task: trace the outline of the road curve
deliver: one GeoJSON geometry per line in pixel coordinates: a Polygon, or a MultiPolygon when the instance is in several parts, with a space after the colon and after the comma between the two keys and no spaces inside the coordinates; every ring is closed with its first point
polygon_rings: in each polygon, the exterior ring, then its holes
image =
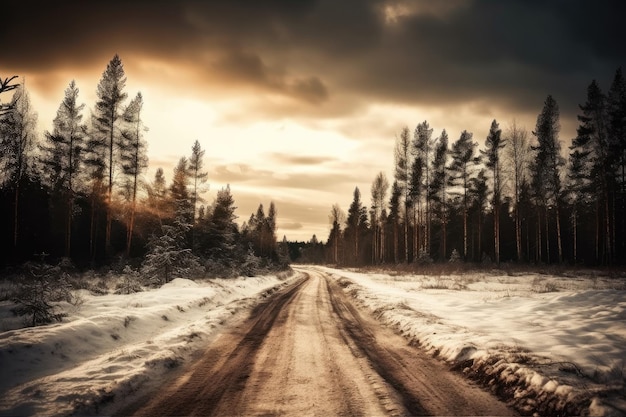
{"type": "Polygon", "coordinates": [[[154,416],[247,416],[260,415],[357,416],[460,415],[485,415],[508,416],[517,414],[494,397],[408,344],[402,337],[383,327],[366,314],[360,313],[350,302],[332,278],[316,270],[303,268],[298,271],[304,278],[293,286],[277,293],[254,309],[250,317],[227,330],[208,347],[204,355],[175,380],[165,383],[149,400],[134,404],[122,411],[119,415],[154,416]]]}

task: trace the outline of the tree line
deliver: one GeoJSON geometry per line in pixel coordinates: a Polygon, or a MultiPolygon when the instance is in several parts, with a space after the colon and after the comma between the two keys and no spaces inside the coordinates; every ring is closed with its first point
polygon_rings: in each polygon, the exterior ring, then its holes
{"type": "Polygon", "coordinates": [[[133,264],[154,278],[155,282],[166,282],[175,276],[194,269],[221,275],[253,274],[264,269],[281,268],[287,264],[286,245],[277,243],[276,235],[277,209],[272,201],[266,215],[263,205],[241,227],[236,223],[235,204],[229,185],[219,190],[211,205],[201,197],[207,189],[208,174],[203,165],[204,150],[198,140],[194,142],[189,155],[180,158],[173,171],[171,182],[167,185],[163,168],[158,168],[151,182],[144,178],[148,165],[146,133],[148,129],[143,122],[143,97],[140,92],[128,100],[125,70],[117,53],[107,65],[97,86],[97,102],[89,111],[80,103],[78,86],[72,79],[65,91],[50,130],[41,135],[37,131],[37,114],[32,106],[25,82],[17,83],[16,76],[1,80],[0,93],[13,92],[11,100],[0,107],[0,225],[2,246],[9,249],[0,253],[1,263],[6,266],[16,266],[45,254],[49,259],[70,261],[78,267],[91,268],[133,264]]]}
{"type": "Polygon", "coordinates": [[[561,264],[610,265],[621,264],[626,257],[626,140],[626,85],[619,67],[606,95],[595,80],[588,85],[586,103],[579,105],[577,134],[565,149],[560,136],[560,115],[558,103],[551,95],[547,95],[532,132],[513,121],[504,131],[494,119],[481,148],[471,132],[465,130],[452,142],[444,128],[436,138],[428,121],[421,122],[412,130],[404,126],[395,140],[393,177],[390,181],[383,172],[377,173],[371,187],[370,206],[366,206],[358,186],[346,214],[337,203],[330,210],[330,232],[322,252],[317,240],[301,245],[305,260],[348,265],[446,262],[453,259],[471,262],[524,262],[538,264],[561,264]]]}

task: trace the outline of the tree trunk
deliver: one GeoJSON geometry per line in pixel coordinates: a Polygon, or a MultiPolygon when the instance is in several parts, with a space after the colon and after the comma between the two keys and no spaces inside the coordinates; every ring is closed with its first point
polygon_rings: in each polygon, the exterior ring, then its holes
{"type": "Polygon", "coordinates": [[[404,242],[405,248],[404,246],[405,254],[405,263],[409,264],[409,256],[408,235],[409,226],[408,211],[408,204],[405,203],[405,207],[404,226],[404,242]]]}
{"type": "Polygon", "coordinates": [[[558,256],[559,264],[563,264],[563,259],[562,238],[561,234],[560,217],[560,210],[558,202],[557,202],[555,206],[556,212],[556,222],[557,238],[558,252],[558,256]]]}
{"type": "Polygon", "coordinates": [[[13,216],[14,218],[13,243],[14,248],[17,248],[18,237],[19,223],[19,201],[20,181],[19,176],[16,182],[14,198],[14,211],[13,216]]]}
{"type": "Polygon", "coordinates": [[[546,203],[545,208],[545,229],[546,251],[547,263],[549,264],[551,260],[550,257],[550,247],[549,226],[549,209],[546,203]]]}
{"type": "Polygon", "coordinates": [[[577,259],[577,209],[575,204],[574,206],[572,216],[573,239],[573,258],[574,264],[576,264],[578,260],[577,259]]]}

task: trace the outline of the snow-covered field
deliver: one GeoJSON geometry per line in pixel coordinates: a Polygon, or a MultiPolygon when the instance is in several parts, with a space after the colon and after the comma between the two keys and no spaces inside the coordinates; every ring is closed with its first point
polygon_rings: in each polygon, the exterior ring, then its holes
{"type": "MultiPolygon", "coordinates": [[[[511,398],[517,405],[531,412],[547,405],[554,409],[589,398],[586,415],[626,415],[626,279],[589,274],[585,275],[507,274],[502,271],[440,276],[360,271],[313,266],[331,274],[359,305],[372,311],[379,320],[438,357],[456,365],[470,377],[511,398]]],[[[176,279],[161,288],[128,295],[117,295],[111,290],[105,295],[94,295],[85,290],[78,291],[78,302],[63,306],[68,315],[61,323],[32,328],[24,327],[23,319],[12,317],[10,301],[0,302],[0,415],[63,415],[73,413],[94,414],[114,408],[130,394],[145,388],[201,351],[228,318],[239,312],[244,313],[275,288],[293,282],[299,274],[288,277],[266,276],[252,278],[197,280],[176,279]]]]}
{"type": "Polygon", "coordinates": [[[9,309],[14,305],[8,301],[0,302],[0,416],[42,416],[78,413],[93,414],[158,379],[160,375],[173,369],[202,349],[216,334],[222,324],[237,312],[244,312],[275,289],[297,279],[296,273],[288,277],[272,275],[250,278],[197,280],[176,279],[160,288],[127,295],[117,295],[111,291],[105,295],[92,295],[88,290],[80,290],[77,304],[63,306],[68,315],[62,322],[33,328],[23,328],[23,318],[14,318],[9,309]]]}
{"type": "Polygon", "coordinates": [[[458,366],[468,375],[511,397],[511,401],[531,412],[542,404],[557,408],[586,399],[592,400],[584,412],[593,415],[626,415],[626,279],[609,277],[591,273],[584,275],[505,274],[501,271],[455,275],[432,276],[363,272],[352,270],[315,267],[331,274],[358,303],[373,312],[380,320],[403,334],[410,342],[418,344],[435,355],[458,366]]]}

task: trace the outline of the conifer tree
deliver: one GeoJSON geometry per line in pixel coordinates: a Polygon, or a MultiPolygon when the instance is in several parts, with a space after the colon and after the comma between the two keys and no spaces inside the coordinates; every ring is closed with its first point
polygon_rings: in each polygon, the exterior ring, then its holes
{"type": "Polygon", "coordinates": [[[97,88],[97,98],[95,117],[96,122],[95,127],[100,140],[106,144],[106,156],[105,163],[108,176],[107,187],[106,223],[105,236],[105,250],[110,251],[113,199],[113,193],[115,166],[117,162],[117,154],[121,139],[120,130],[120,121],[123,110],[123,104],[128,95],[124,91],[126,80],[124,69],[120,58],[116,53],[104,71],[97,88]]]}
{"type": "Polygon", "coordinates": [[[47,143],[40,147],[43,153],[43,164],[47,169],[48,177],[51,181],[54,194],[60,194],[65,204],[65,215],[62,221],[65,225],[65,232],[64,253],[65,257],[70,257],[71,248],[72,214],[73,216],[75,194],[79,186],[78,179],[81,168],[86,138],[87,127],[82,122],[84,104],[78,104],[77,100],[79,91],[73,79],[65,91],[65,95],[53,123],[53,131],[44,133],[47,143]]]}
{"type": "Polygon", "coordinates": [[[495,118],[492,122],[488,135],[485,142],[485,150],[480,153],[486,157],[486,167],[491,170],[492,180],[492,192],[493,222],[494,251],[496,264],[500,265],[500,216],[502,188],[502,175],[500,162],[501,158],[501,149],[505,147],[505,141],[502,137],[502,132],[495,118]]]}
{"type": "Polygon", "coordinates": [[[549,207],[553,206],[555,211],[557,234],[557,242],[559,262],[563,262],[563,256],[560,219],[560,201],[562,197],[561,169],[564,164],[564,159],[560,154],[560,142],[558,136],[560,128],[558,104],[551,95],[548,95],[544,103],[544,107],[538,116],[535,130],[533,134],[537,137],[538,145],[532,148],[536,152],[534,178],[539,198],[543,204],[545,212],[546,252],[548,262],[550,262],[549,223],[549,207]]]}
{"type": "MultiPolygon", "coordinates": [[[[399,137],[396,142],[395,155],[395,166],[394,175],[396,184],[401,191],[404,205],[404,238],[405,262],[409,263],[409,247],[408,243],[409,227],[409,221],[408,217],[409,209],[411,203],[409,183],[410,179],[411,160],[410,147],[410,133],[408,127],[404,127],[399,137]]],[[[394,246],[397,247],[398,243],[397,241],[394,246]]],[[[395,234],[394,238],[399,238],[395,234]]]]}
{"type": "Polygon", "coordinates": [[[267,236],[268,256],[272,256],[276,251],[277,237],[276,238],[277,219],[278,213],[274,202],[271,200],[268,210],[265,226],[267,236]]]}
{"type": "Polygon", "coordinates": [[[120,157],[123,174],[126,176],[125,193],[129,207],[127,218],[126,256],[130,256],[130,252],[135,223],[135,219],[137,208],[137,199],[141,177],[148,165],[147,150],[147,144],[143,137],[143,132],[148,130],[143,124],[141,116],[143,105],[143,98],[139,92],[126,108],[123,114],[123,119],[125,123],[120,144],[120,157]]]}
{"type": "Polygon", "coordinates": [[[366,210],[361,201],[361,196],[359,188],[355,187],[353,194],[353,200],[349,208],[347,217],[345,233],[346,238],[351,240],[350,244],[351,252],[350,258],[355,265],[360,261],[360,247],[366,226],[367,218],[366,210]]]}
{"type": "Polygon", "coordinates": [[[572,225],[573,249],[573,261],[578,263],[578,226],[580,214],[592,200],[592,186],[591,173],[592,169],[591,152],[591,138],[586,133],[584,128],[579,127],[577,130],[577,137],[573,139],[570,148],[568,170],[567,178],[569,183],[568,186],[570,204],[572,209],[571,221],[572,225]]]}
{"type": "MultiPolygon", "coordinates": [[[[203,159],[205,152],[202,148],[198,140],[196,140],[192,147],[192,153],[188,161],[188,168],[191,181],[191,190],[190,194],[191,198],[191,203],[193,207],[193,214],[194,224],[195,224],[197,204],[204,202],[204,199],[200,196],[201,192],[205,191],[202,186],[208,179],[208,172],[202,170],[204,163],[203,159]]],[[[191,241],[192,250],[195,250],[194,244],[195,240],[195,226],[192,230],[192,243],[191,241]]]]}
{"type": "MultiPolygon", "coordinates": [[[[417,125],[414,133],[413,150],[415,160],[413,165],[415,169],[422,172],[412,174],[413,181],[412,186],[415,196],[418,201],[413,201],[413,204],[421,205],[421,200],[424,199],[424,235],[422,244],[420,245],[424,249],[426,254],[430,254],[431,228],[431,217],[432,219],[430,193],[429,189],[432,181],[431,174],[431,155],[434,145],[432,137],[433,130],[429,125],[427,120],[417,125]]],[[[420,252],[414,250],[416,255],[420,252]]]]}
{"type": "MultiPolygon", "coordinates": [[[[483,167],[475,177],[470,178],[468,194],[469,194],[473,207],[476,212],[476,221],[477,229],[476,233],[477,239],[477,253],[473,255],[475,261],[476,259],[483,262],[483,247],[482,243],[484,210],[488,200],[488,192],[486,171],[483,167]]],[[[472,245],[472,251],[474,254],[474,245],[472,245]]]]}
{"type": "MultiPolygon", "coordinates": [[[[626,82],[623,77],[622,68],[617,68],[615,75],[608,92],[606,105],[607,109],[607,132],[609,145],[611,150],[611,154],[615,156],[615,185],[616,189],[615,191],[613,216],[616,220],[614,223],[612,232],[613,236],[626,236],[626,82]],[[619,209],[619,213],[614,212],[619,209]]],[[[623,259],[626,254],[626,239],[615,239],[614,251],[616,259],[623,259]]]]}
{"type": "Polygon", "coordinates": [[[391,223],[393,242],[393,257],[395,265],[399,263],[399,233],[400,211],[400,207],[402,199],[402,189],[397,180],[393,182],[391,190],[388,219],[391,223]]]}
{"type": "Polygon", "coordinates": [[[463,259],[467,261],[468,249],[468,215],[470,200],[469,196],[470,180],[473,176],[478,159],[475,155],[476,143],[472,141],[473,134],[464,130],[458,140],[453,143],[450,155],[452,160],[448,170],[450,174],[448,183],[452,187],[460,187],[460,192],[455,190],[455,193],[460,194],[462,198],[463,234],[463,259]]]}
{"type": "Polygon", "coordinates": [[[186,157],[181,157],[178,162],[174,170],[172,181],[169,188],[169,192],[171,208],[169,209],[174,213],[179,213],[187,223],[191,224],[193,223],[191,202],[188,189],[189,177],[187,166],[188,168],[188,161],[186,157]]]}
{"type": "Polygon", "coordinates": [[[606,98],[595,80],[587,87],[587,98],[585,104],[580,106],[581,114],[578,115],[579,125],[577,132],[577,142],[591,145],[592,173],[593,187],[596,191],[595,200],[596,198],[598,221],[596,225],[596,260],[605,264],[610,263],[613,257],[612,199],[611,191],[614,180],[613,169],[616,159],[620,155],[613,155],[607,131],[607,123],[606,98]]]}
{"type": "Polygon", "coordinates": [[[3,183],[8,183],[13,192],[13,227],[12,240],[13,248],[17,248],[18,244],[20,217],[20,209],[21,189],[23,184],[34,173],[35,157],[34,152],[37,139],[36,134],[37,114],[32,107],[29,94],[23,82],[16,87],[11,101],[7,108],[0,125],[0,148],[2,177],[3,183]]]}
{"type": "Polygon", "coordinates": [[[447,195],[448,171],[447,162],[449,150],[448,149],[448,136],[445,128],[436,142],[434,153],[434,158],[432,162],[432,177],[429,189],[431,204],[433,207],[433,215],[437,217],[441,226],[441,236],[440,243],[442,260],[446,259],[447,253],[447,225],[448,221],[447,204],[447,195]]]}

